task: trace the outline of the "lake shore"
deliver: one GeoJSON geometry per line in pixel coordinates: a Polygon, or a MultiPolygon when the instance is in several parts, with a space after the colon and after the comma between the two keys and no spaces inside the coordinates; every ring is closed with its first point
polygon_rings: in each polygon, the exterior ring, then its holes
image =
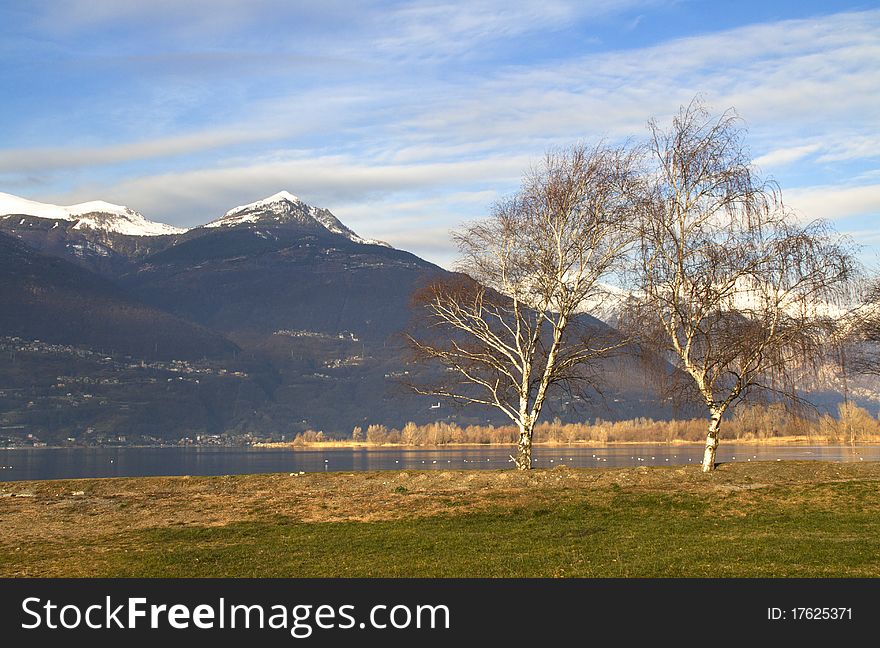
{"type": "Polygon", "coordinates": [[[880,577],[880,462],[847,463],[786,461],[721,464],[715,472],[703,475],[697,466],[582,469],[399,471],[25,481],[0,483],[0,576],[269,577],[618,576],[813,576],[880,577]]]}
{"type": "MultiPolygon", "coordinates": [[[[368,449],[391,448],[434,449],[464,447],[516,447],[513,443],[455,443],[433,444],[376,443],[366,441],[334,440],[309,442],[304,441],[294,442],[286,441],[282,442],[256,443],[249,447],[260,448],[289,448],[297,450],[328,449],[368,449]]],[[[690,446],[705,445],[705,440],[670,439],[664,440],[604,441],[587,440],[570,442],[542,441],[533,441],[533,447],[610,447],[658,444],[690,446]]],[[[789,436],[732,438],[728,439],[722,438],[721,443],[757,445],[851,445],[827,437],[803,435],[791,435],[789,436]]],[[[880,444],[880,436],[873,435],[869,437],[862,436],[852,445],[857,446],[880,444]]]]}

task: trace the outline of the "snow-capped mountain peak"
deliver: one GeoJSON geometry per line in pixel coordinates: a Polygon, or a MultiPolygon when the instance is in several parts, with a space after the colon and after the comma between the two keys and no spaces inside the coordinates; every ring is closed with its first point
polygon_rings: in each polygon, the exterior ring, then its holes
{"type": "Polygon", "coordinates": [[[287,191],[281,191],[271,196],[245,205],[236,207],[227,211],[221,220],[234,216],[236,214],[247,211],[256,211],[262,209],[271,209],[273,206],[282,204],[286,202],[295,204],[302,203],[301,199],[287,191]]]}
{"type": "Polygon", "coordinates": [[[319,226],[335,234],[343,236],[356,243],[378,245],[390,247],[386,242],[362,238],[339,221],[329,210],[308,205],[295,195],[287,191],[281,191],[266,198],[230,209],[220,218],[205,224],[205,228],[231,227],[243,225],[266,225],[292,223],[308,226],[319,226]]]}
{"type": "Polygon", "coordinates": [[[0,192],[0,220],[10,219],[16,216],[27,216],[53,220],[73,222],[72,229],[92,229],[134,236],[151,236],[183,233],[187,230],[160,223],[150,221],[138,212],[127,207],[102,201],[92,201],[66,206],[43,203],[0,192]]]}

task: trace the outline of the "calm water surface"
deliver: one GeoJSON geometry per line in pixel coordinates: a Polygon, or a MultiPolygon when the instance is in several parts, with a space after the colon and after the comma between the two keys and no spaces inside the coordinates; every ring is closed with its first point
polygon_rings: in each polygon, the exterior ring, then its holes
{"type": "MultiPolygon", "coordinates": [[[[0,481],[59,479],[68,478],[246,474],[279,472],[354,471],[406,469],[500,469],[510,467],[511,447],[482,447],[412,449],[396,448],[307,450],[236,448],[125,448],[14,449],[0,450],[0,481]]],[[[701,462],[702,449],[700,445],[646,444],[595,448],[579,447],[534,447],[533,457],[535,467],[553,467],[561,464],[577,467],[617,467],[641,465],[684,465],[701,462]]],[[[722,444],[718,452],[718,462],[785,460],[880,461],[880,446],[857,446],[854,451],[850,446],[770,446],[722,444]]]]}

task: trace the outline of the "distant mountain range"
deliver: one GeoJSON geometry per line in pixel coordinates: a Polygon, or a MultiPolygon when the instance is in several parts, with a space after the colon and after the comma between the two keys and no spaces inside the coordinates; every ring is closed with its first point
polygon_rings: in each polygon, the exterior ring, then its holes
{"type": "MultiPolygon", "coordinates": [[[[305,429],[322,430],[332,436],[350,436],[352,427],[379,424],[398,427],[413,422],[507,423],[490,409],[463,408],[415,394],[399,384],[417,370],[409,361],[401,333],[411,324],[410,298],[420,283],[448,272],[416,256],[356,234],[326,209],[310,206],[288,192],[231,209],[205,225],[187,230],[152,222],[130,208],[98,201],[69,206],[46,205],[0,192],[0,444],[41,442],[130,443],[174,442],[184,438],[200,442],[245,442],[257,439],[289,439],[305,429]]],[[[673,410],[654,396],[650,380],[633,358],[607,362],[605,395],[585,404],[563,393],[547,404],[547,416],[571,420],[669,416],[673,410]]]]}
{"type": "Polygon", "coordinates": [[[161,440],[210,435],[231,435],[239,439],[287,436],[309,428],[347,435],[355,424],[401,424],[429,411],[428,400],[401,390],[395,380],[406,373],[399,334],[409,322],[409,298],[419,280],[445,271],[413,255],[358,236],[326,210],[309,206],[290,193],[284,192],[234,209],[201,227],[185,230],[149,221],[132,209],[99,201],[64,207],[0,194],[0,344],[15,362],[0,363],[0,436],[28,434],[52,442],[68,438],[161,440]],[[167,412],[178,411],[181,425],[167,412]]]}

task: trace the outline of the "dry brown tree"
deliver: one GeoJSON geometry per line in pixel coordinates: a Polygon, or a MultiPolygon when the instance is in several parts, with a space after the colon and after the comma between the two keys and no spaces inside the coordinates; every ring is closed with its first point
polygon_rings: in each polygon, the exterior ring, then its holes
{"type": "Polygon", "coordinates": [[[791,373],[820,358],[833,324],[830,307],[842,299],[854,270],[853,256],[841,239],[822,223],[799,224],[782,205],[777,187],[758,178],[743,145],[744,130],[732,110],[714,118],[697,99],[680,111],[667,131],[650,121],[651,136],[647,149],[650,164],[645,173],[639,209],[641,231],[635,270],[635,287],[624,319],[626,329],[637,331],[646,347],[660,352],[683,378],[688,395],[707,407],[709,420],[702,471],[713,471],[722,418],[732,403],[760,390],[791,396],[791,373]]]}
{"type": "Polygon", "coordinates": [[[531,468],[532,432],[551,387],[589,379],[588,366],[622,345],[619,337],[613,339],[581,324],[579,313],[602,300],[603,285],[600,280],[614,272],[633,237],[628,186],[632,176],[633,154],[604,146],[590,148],[580,145],[547,155],[542,165],[525,176],[520,192],[496,206],[488,219],[466,225],[453,235],[460,253],[459,275],[427,285],[414,299],[422,333],[411,335],[409,341],[418,359],[443,366],[445,377],[439,384],[412,386],[419,392],[499,409],[517,426],[519,435],[515,466],[522,471],[531,468]]]}

